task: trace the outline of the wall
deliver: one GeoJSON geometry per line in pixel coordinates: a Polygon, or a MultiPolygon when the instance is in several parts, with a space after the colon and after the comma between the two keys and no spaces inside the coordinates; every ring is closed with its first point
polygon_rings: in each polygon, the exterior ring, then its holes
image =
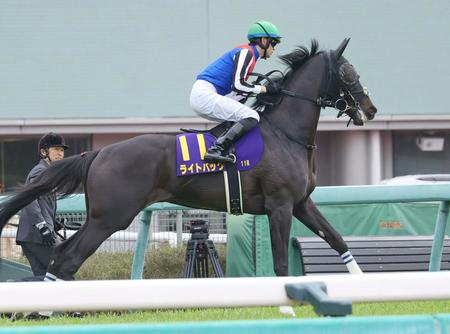
{"type": "MultiPolygon", "coordinates": [[[[374,103],[378,106],[380,115],[405,114],[449,114],[443,103],[438,103],[447,93],[450,73],[448,33],[450,29],[450,2],[443,0],[428,2],[419,0],[369,1],[350,0],[343,3],[330,0],[316,1],[291,0],[276,2],[266,0],[226,1],[193,0],[187,1],[166,0],[140,1],[99,0],[95,1],[81,0],[74,2],[51,0],[3,0],[0,4],[0,67],[1,79],[0,119],[45,118],[165,117],[194,116],[188,102],[190,87],[197,72],[227,49],[244,41],[249,24],[261,18],[276,22],[285,38],[277,50],[278,54],[289,52],[298,44],[309,44],[310,38],[316,37],[324,48],[335,48],[344,37],[353,37],[346,54],[360,72],[363,82],[372,92],[374,103]]],[[[266,64],[258,64],[256,71],[264,72],[275,67],[283,68],[277,61],[272,60],[266,64]]]]}
{"type": "Polygon", "coordinates": [[[370,142],[370,137],[371,133],[368,131],[329,131],[327,132],[318,132],[317,149],[318,166],[317,171],[318,186],[375,184],[379,182],[382,177],[381,173],[378,169],[379,164],[372,164],[372,159],[374,152],[374,148],[370,142]],[[372,179],[372,172],[377,173],[375,179],[372,179]]]}

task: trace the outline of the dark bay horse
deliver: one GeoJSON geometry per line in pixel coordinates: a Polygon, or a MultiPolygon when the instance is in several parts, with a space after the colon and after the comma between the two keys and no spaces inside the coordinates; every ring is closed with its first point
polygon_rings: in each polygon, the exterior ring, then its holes
{"type": "MultiPolygon", "coordinates": [[[[290,68],[283,81],[284,97],[279,104],[262,114],[259,126],[265,145],[262,159],[253,169],[241,173],[244,212],[252,214],[268,214],[269,220],[275,273],[279,276],[288,275],[288,246],[292,215],[297,218],[319,236],[326,240],[342,257],[352,273],[360,269],[349,254],[347,246],[341,237],[324,218],[310,199],[310,195],[315,187],[315,139],[321,108],[329,105],[349,114],[361,111],[369,120],[375,116],[376,109],[359,81],[359,77],[354,69],[342,55],[347,43],[347,38],[336,50],[319,51],[317,42],[312,40],[311,49],[300,47],[291,53],[280,57],[290,68]]],[[[48,272],[60,279],[71,280],[84,261],[95,252],[102,242],[115,232],[127,228],[137,214],[149,204],[165,201],[190,207],[220,211],[226,211],[224,179],[220,173],[180,177],[176,177],[176,137],[172,134],[148,134],[107,146],[100,150],[70,157],[53,163],[36,182],[28,185],[0,205],[0,228],[4,227],[10,217],[39,196],[50,191],[55,191],[63,196],[73,193],[83,184],[86,196],[87,220],[80,230],[70,238],[56,247],[48,272]]]]}

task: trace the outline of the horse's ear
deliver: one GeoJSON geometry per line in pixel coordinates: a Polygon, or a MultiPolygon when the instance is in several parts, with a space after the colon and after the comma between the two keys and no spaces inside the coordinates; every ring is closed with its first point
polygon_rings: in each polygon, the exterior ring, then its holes
{"type": "Polygon", "coordinates": [[[350,38],[345,38],[335,51],[336,60],[337,59],[339,59],[342,55],[350,40],[350,38]]]}

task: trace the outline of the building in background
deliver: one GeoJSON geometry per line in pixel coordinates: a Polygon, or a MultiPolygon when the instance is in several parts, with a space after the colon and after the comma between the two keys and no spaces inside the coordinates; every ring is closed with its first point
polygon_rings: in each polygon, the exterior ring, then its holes
{"type": "MultiPolygon", "coordinates": [[[[125,2],[117,0],[81,1],[72,3],[53,1],[24,3],[9,1],[0,3],[0,74],[0,182],[9,189],[24,181],[26,174],[33,165],[38,138],[45,132],[54,131],[63,134],[71,147],[68,155],[103,146],[138,135],[153,132],[174,133],[181,127],[209,128],[212,124],[195,116],[189,106],[189,93],[196,74],[229,47],[243,42],[249,25],[254,21],[265,19],[276,23],[284,36],[283,42],[277,49],[278,54],[289,53],[299,44],[308,45],[311,38],[316,38],[323,49],[334,48],[346,37],[352,38],[344,55],[354,64],[379,111],[377,117],[362,128],[346,127],[346,119],[337,119],[335,110],[323,110],[318,133],[319,185],[374,184],[384,179],[407,174],[450,173],[450,115],[445,98],[449,90],[450,64],[447,59],[450,52],[447,33],[450,29],[450,1],[437,0],[431,4],[423,1],[367,2],[352,0],[343,3],[328,1],[228,1],[194,0],[186,2],[171,0],[125,2]]],[[[275,68],[284,69],[282,64],[272,60],[256,66],[255,72],[266,72],[275,68]]]]}

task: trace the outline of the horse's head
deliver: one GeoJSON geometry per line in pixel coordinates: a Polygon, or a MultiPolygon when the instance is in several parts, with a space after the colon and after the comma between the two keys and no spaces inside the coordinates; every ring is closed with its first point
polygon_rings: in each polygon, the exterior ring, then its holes
{"type": "Polygon", "coordinates": [[[350,39],[346,38],[335,51],[331,51],[326,55],[330,58],[330,77],[326,94],[326,98],[332,102],[332,106],[339,110],[341,114],[346,113],[352,118],[355,125],[361,125],[363,124],[359,114],[360,109],[368,120],[373,119],[377,111],[370,98],[368,90],[361,83],[359,79],[360,77],[354,68],[342,55],[350,39]]]}
{"type": "MultiPolygon", "coordinates": [[[[317,40],[312,40],[311,49],[301,46],[292,52],[279,57],[285,64],[289,66],[289,70],[284,74],[279,71],[271,71],[265,75],[252,74],[260,78],[254,83],[260,84],[264,80],[270,83],[276,81],[282,84],[283,88],[280,95],[271,96],[267,94],[258,95],[254,107],[266,112],[278,109],[285,112],[286,108],[276,108],[286,96],[299,100],[308,101],[320,107],[331,107],[338,110],[338,117],[344,114],[349,115],[355,125],[364,125],[360,114],[360,110],[368,120],[373,119],[377,110],[369,97],[368,90],[362,86],[359,80],[359,76],[354,68],[342,55],[350,39],[345,39],[336,50],[324,51],[319,51],[319,46],[317,40]],[[319,68],[323,68],[322,76],[318,75],[319,68]]],[[[316,120],[320,119],[317,115],[316,120]]]]}

